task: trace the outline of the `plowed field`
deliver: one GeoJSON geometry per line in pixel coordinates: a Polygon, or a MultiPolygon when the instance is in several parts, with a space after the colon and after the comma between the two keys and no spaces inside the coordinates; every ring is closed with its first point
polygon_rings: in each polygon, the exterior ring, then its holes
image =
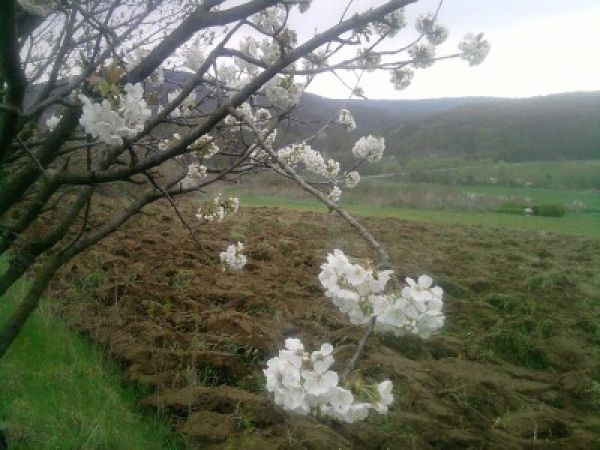
{"type": "MultiPolygon", "coordinates": [[[[372,415],[363,423],[346,425],[287,414],[272,405],[265,392],[261,368],[289,336],[298,336],[312,348],[327,340],[335,345],[338,370],[353,351],[362,330],[349,324],[324,295],[316,277],[327,253],[337,247],[354,256],[374,256],[352,229],[332,215],[259,208],[245,209],[224,223],[198,227],[195,242],[166,205],[156,205],[124,226],[120,231],[65,267],[53,288],[72,324],[101,344],[122,363],[127,377],[149,386],[152,392],[143,402],[171,416],[177,429],[189,438],[192,448],[237,449],[432,449],[503,448],[591,449],[600,445],[600,240],[535,233],[492,231],[484,228],[417,224],[394,219],[361,219],[389,249],[398,274],[415,276],[428,272],[445,291],[447,323],[442,333],[428,340],[387,337],[371,337],[365,358],[358,365],[359,375],[372,382],[388,378],[394,382],[396,402],[389,416],[372,415]],[[223,273],[217,255],[231,242],[244,241],[249,262],[242,273],[223,273]]],[[[182,209],[188,217],[194,217],[191,205],[182,209]]]]}

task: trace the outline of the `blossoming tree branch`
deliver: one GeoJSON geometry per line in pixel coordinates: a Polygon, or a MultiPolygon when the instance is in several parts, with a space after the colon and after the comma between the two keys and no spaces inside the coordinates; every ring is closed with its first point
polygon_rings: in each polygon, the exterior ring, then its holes
{"type": "MultiPolygon", "coordinates": [[[[0,359],[6,352],[34,310],[54,274],[72,258],[107,237],[150,203],[165,198],[194,241],[196,227],[225,220],[239,211],[240,199],[222,194],[209,198],[204,188],[269,171],[309,192],[354,228],[379,256],[376,262],[350,257],[337,248],[329,254],[319,276],[325,294],[351,323],[366,328],[354,354],[340,375],[333,370],[335,350],[328,342],[309,353],[300,340],[291,337],[264,370],[268,389],[277,404],[291,412],[324,416],[349,423],[366,418],[371,409],[384,414],[393,402],[392,384],[388,379],[352,390],[351,375],[372,332],[417,335],[426,338],[443,326],[442,292],[427,275],[403,283],[393,271],[389,257],[375,237],[341,207],[343,191],[359,185],[361,165],[380,162],[385,149],[383,137],[361,136],[349,150],[356,162],[346,169],[316,146],[318,136],[334,126],[353,132],[357,126],[349,109],[342,109],[315,133],[292,141],[281,131],[296,120],[301,95],[318,76],[333,74],[352,96],[364,96],[360,83],[364,71],[386,71],[396,89],[407,89],[416,73],[443,59],[459,58],[474,66],[482,62],[491,47],[481,34],[469,34],[457,42],[456,53],[438,55],[435,48],[448,39],[448,29],[438,21],[439,10],[412,18],[408,7],[418,0],[389,0],[357,12],[349,0],[330,24],[301,42],[293,26],[309,8],[318,9],[323,0],[248,0],[240,3],[223,0],[50,0],[33,4],[26,0],[0,1],[0,254],[9,262],[0,273],[0,296],[26,273],[33,280],[14,312],[0,322],[0,359]],[[100,224],[91,219],[104,186],[127,186],[126,206],[114,207],[112,219],[100,224]],[[195,192],[196,217],[186,217],[177,207],[176,197],[195,192]]],[[[242,271],[247,261],[243,242],[235,242],[215,256],[227,271],[242,271]]]]}

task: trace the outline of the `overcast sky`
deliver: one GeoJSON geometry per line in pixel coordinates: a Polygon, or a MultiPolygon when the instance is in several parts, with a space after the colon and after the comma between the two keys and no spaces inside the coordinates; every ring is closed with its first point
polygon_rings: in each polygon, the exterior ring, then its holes
{"type": "MultiPolygon", "coordinates": [[[[441,61],[427,70],[417,70],[412,86],[403,91],[394,91],[387,73],[367,74],[361,84],[369,98],[411,99],[440,97],[477,96],[525,97],[553,93],[586,90],[600,90],[600,0],[446,0],[439,17],[440,21],[450,28],[449,41],[439,48],[438,54],[455,52],[456,45],[465,33],[483,31],[493,47],[487,59],[480,67],[470,67],[462,60],[441,61]]],[[[322,28],[335,17],[346,2],[341,0],[315,0],[309,13],[294,18],[293,26],[302,38],[307,38],[318,28],[322,28]]],[[[308,89],[320,95],[339,98],[347,97],[347,91],[332,77],[323,76],[308,89]]],[[[406,8],[410,20],[409,27],[413,27],[413,20],[419,13],[434,10],[438,0],[420,0],[417,4],[406,8]]],[[[383,0],[355,0],[356,9],[363,10],[367,7],[382,4],[383,0]]],[[[403,39],[401,32],[397,39],[403,39]]]]}

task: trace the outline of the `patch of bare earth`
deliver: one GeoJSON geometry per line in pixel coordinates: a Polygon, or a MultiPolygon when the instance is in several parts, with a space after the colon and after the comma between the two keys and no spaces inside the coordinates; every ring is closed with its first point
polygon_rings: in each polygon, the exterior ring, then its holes
{"type": "MultiPolygon", "coordinates": [[[[598,354],[600,285],[591,283],[600,264],[600,240],[487,230],[479,228],[416,224],[393,219],[366,219],[362,220],[390,249],[398,273],[415,276],[428,272],[445,289],[447,322],[442,334],[425,341],[411,338],[373,337],[358,368],[359,375],[375,382],[389,377],[396,387],[394,408],[388,416],[373,414],[362,424],[346,425],[287,414],[273,405],[264,391],[262,368],[288,336],[297,336],[313,347],[327,340],[337,347],[338,370],[352,352],[362,330],[349,324],[324,295],[316,277],[327,252],[337,247],[354,256],[375,256],[346,225],[332,215],[249,208],[225,223],[201,226],[196,233],[202,247],[193,241],[166,205],[149,208],[146,215],[135,218],[117,233],[64,268],[54,288],[74,326],[103,345],[124,364],[127,378],[152,386],[153,392],[143,402],[172,416],[177,429],[188,437],[192,448],[279,449],[425,449],[512,448],[591,449],[600,442],[600,383],[598,354]],[[223,273],[217,254],[236,240],[245,242],[249,262],[242,273],[223,273]]],[[[184,213],[193,218],[191,206],[184,213]]]]}

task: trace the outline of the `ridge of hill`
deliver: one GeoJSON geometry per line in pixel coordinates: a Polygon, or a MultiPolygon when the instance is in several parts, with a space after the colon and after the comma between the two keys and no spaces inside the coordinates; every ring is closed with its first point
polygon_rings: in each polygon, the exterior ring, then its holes
{"type": "Polygon", "coordinates": [[[303,96],[299,116],[306,122],[322,122],[333,115],[342,107],[349,109],[355,117],[358,127],[354,135],[347,136],[337,131],[329,131],[327,138],[327,149],[334,154],[339,147],[348,147],[356,136],[368,133],[383,135],[386,139],[386,154],[398,157],[446,157],[459,156],[479,159],[486,158],[508,161],[544,161],[600,158],[600,92],[579,92],[518,99],[483,97],[473,97],[413,100],[359,100],[349,101],[328,99],[309,94],[303,96]]]}

